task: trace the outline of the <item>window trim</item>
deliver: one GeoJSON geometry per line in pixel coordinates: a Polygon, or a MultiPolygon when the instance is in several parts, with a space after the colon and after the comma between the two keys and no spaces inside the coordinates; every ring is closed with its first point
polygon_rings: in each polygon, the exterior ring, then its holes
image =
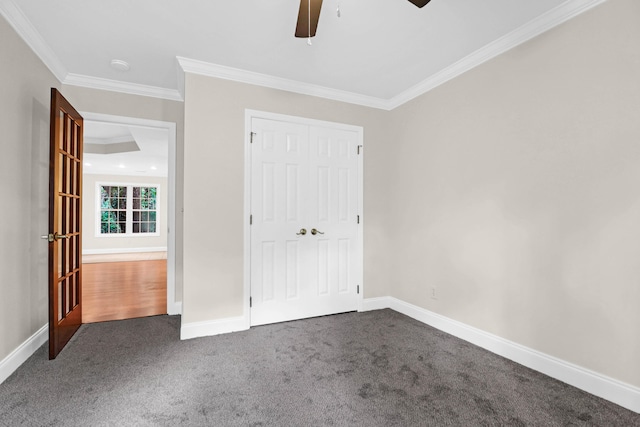
{"type": "Polygon", "coordinates": [[[162,187],[159,183],[140,183],[128,181],[124,182],[119,182],[97,181],[95,191],[95,237],[102,238],[129,238],[160,237],[161,215],[160,202],[162,187]],[[131,231],[124,233],[101,233],[101,216],[102,211],[101,202],[101,187],[112,186],[127,187],[126,229],[131,231]],[[133,233],[133,187],[152,187],[156,188],[156,221],[156,231],[152,233],[133,233]]]}

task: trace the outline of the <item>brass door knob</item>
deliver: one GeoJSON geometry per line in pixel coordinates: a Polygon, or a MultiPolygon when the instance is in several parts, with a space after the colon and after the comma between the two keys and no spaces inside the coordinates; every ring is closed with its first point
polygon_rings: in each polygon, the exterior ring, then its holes
{"type": "Polygon", "coordinates": [[[56,232],[54,233],[49,233],[51,234],[41,236],[42,239],[45,239],[49,241],[47,242],[53,242],[62,239],[66,239],[70,237],[71,236],[65,235],[61,235],[56,232]]]}
{"type": "Polygon", "coordinates": [[[306,235],[307,231],[305,228],[303,228],[297,233],[295,234],[299,235],[306,235]]]}
{"type": "Polygon", "coordinates": [[[320,234],[324,234],[324,232],[322,232],[314,228],[311,230],[311,234],[313,235],[320,234]]]}

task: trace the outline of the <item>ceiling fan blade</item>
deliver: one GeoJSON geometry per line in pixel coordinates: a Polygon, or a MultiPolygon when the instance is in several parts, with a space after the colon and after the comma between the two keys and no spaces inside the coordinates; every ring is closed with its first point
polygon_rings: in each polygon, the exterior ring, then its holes
{"type": "Polygon", "coordinates": [[[425,5],[429,3],[430,0],[408,0],[416,6],[420,8],[424,7],[425,5]]]}
{"type": "Polygon", "coordinates": [[[322,0],[301,0],[300,5],[297,24],[296,28],[295,37],[306,38],[315,36],[322,4],[322,0]],[[311,9],[309,14],[309,4],[311,9]]]}

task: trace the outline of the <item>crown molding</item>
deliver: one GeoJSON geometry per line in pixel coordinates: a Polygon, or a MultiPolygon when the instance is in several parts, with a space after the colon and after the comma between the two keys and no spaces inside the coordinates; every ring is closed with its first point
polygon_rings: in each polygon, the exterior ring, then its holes
{"type": "Polygon", "coordinates": [[[67,75],[67,70],[37,30],[33,26],[20,9],[10,0],[0,0],[0,13],[23,40],[40,59],[61,83],[67,75]]]}
{"type": "Polygon", "coordinates": [[[570,0],[532,20],[508,34],[488,44],[462,59],[387,101],[387,109],[392,110],[450,80],[515,47],[588,10],[607,0],[570,0]]]}
{"type": "Polygon", "coordinates": [[[104,145],[119,144],[124,143],[135,142],[135,140],[131,134],[123,136],[103,138],[89,137],[83,137],[83,144],[104,145]]]}
{"type": "Polygon", "coordinates": [[[481,48],[450,66],[440,71],[390,99],[386,99],[349,92],[258,73],[181,57],[176,57],[179,67],[178,90],[125,82],[69,73],[42,37],[12,0],[0,0],[0,13],[50,70],[58,80],[64,84],[178,101],[184,101],[184,73],[191,73],[240,82],[339,101],[384,110],[392,110],[481,64],[590,9],[607,0],[569,0],[495,41],[481,48]]]}
{"type": "Polygon", "coordinates": [[[248,71],[181,57],[176,57],[182,72],[179,73],[180,91],[184,97],[184,73],[191,73],[251,84],[350,103],[385,110],[392,110],[415,98],[505,52],[598,5],[607,0],[568,0],[559,6],[532,20],[508,34],[488,44],[450,66],[446,68],[390,99],[378,98],[324,87],[248,71]]]}
{"type": "Polygon", "coordinates": [[[33,26],[21,10],[10,0],[0,0],[0,13],[23,40],[60,82],[64,84],[131,94],[179,101],[183,101],[182,97],[177,90],[111,80],[69,73],[65,67],[37,30],[33,26]]]}
{"type": "Polygon", "coordinates": [[[62,80],[63,84],[102,90],[112,91],[129,94],[158,98],[177,101],[184,101],[178,90],[140,84],[119,81],[70,73],[62,80]]]}
{"type": "Polygon", "coordinates": [[[184,73],[190,73],[255,85],[323,98],[380,109],[386,109],[387,101],[383,99],[325,87],[321,86],[244,70],[200,61],[182,57],[177,57],[178,64],[184,73]]]}

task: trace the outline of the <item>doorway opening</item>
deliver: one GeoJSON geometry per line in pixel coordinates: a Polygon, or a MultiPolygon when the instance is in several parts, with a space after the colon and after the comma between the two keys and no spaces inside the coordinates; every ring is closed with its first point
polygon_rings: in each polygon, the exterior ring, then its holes
{"type": "Polygon", "coordinates": [[[162,314],[180,314],[182,305],[175,298],[175,193],[176,123],[83,112],[84,121],[83,254],[83,323],[131,318],[162,314]]]}

